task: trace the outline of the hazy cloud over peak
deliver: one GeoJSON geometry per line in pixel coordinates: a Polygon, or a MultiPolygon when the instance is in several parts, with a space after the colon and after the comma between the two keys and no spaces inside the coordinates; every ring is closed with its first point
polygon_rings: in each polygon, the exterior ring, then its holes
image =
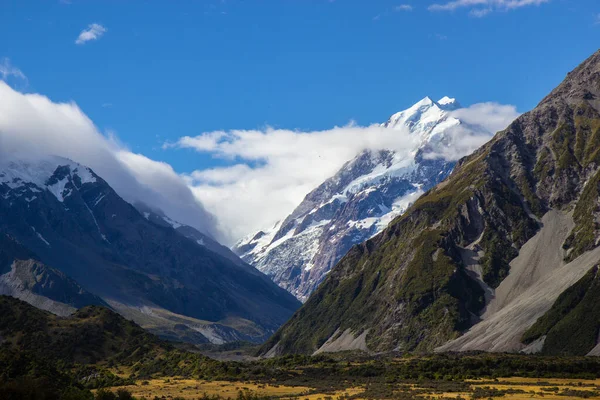
{"type": "MultiPolygon", "coordinates": [[[[404,130],[388,129],[375,125],[364,127],[351,124],[326,130],[306,132],[282,129],[267,128],[262,130],[240,130],[207,132],[194,137],[182,137],[175,143],[166,144],[165,148],[181,147],[194,149],[198,152],[233,161],[233,165],[194,171],[184,176],[192,189],[208,210],[217,216],[220,230],[226,234],[231,242],[257,230],[267,228],[290,213],[309,192],[335,173],[345,163],[365,149],[391,149],[409,154],[415,146],[418,138],[404,130]]],[[[460,127],[452,131],[455,145],[450,149],[430,156],[456,159],[470,153],[490,139],[493,133],[506,127],[518,114],[514,106],[507,106],[494,103],[482,103],[452,112],[466,124],[477,127],[475,131],[460,127]]]]}
{"type": "Polygon", "coordinates": [[[216,227],[215,218],[206,211],[191,191],[184,180],[168,165],[131,152],[114,138],[102,135],[94,124],[75,103],[57,103],[40,94],[23,94],[11,88],[4,82],[0,80],[0,153],[0,158],[25,156],[29,158],[39,155],[55,155],[65,157],[90,167],[103,178],[125,199],[130,202],[141,201],[149,205],[162,210],[171,218],[191,225],[206,233],[221,239],[216,227]]]}

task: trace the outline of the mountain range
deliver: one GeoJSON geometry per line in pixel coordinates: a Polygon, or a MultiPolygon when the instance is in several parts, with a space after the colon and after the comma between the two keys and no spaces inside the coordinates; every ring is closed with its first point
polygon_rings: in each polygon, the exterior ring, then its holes
{"type": "Polygon", "coordinates": [[[226,248],[207,235],[195,229],[173,221],[159,211],[142,205],[137,208],[123,200],[104,180],[90,169],[73,161],[53,156],[37,156],[30,159],[1,160],[0,168],[0,293],[12,295],[60,315],[66,315],[85,305],[105,305],[164,338],[200,343],[208,342],[219,343],[236,340],[263,341],[285,321],[298,306],[297,300],[274,284],[264,275],[238,258],[226,248]]]}
{"type": "Polygon", "coordinates": [[[269,276],[279,285],[303,301],[318,287],[332,267],[345,255],[352,246],[359,244],[381,232],[396,217],[400,215],[422,194],[446,178],[454,167],[455,161],[443,155],[455,147],[455,133],[459,130],[491,137],[492,133],[479,126],[469,125],[454,116],[452,112],[462,106],[454,99],[445,96],[437,102],[427,97],[408,108],[391,116],[381,127],[398,131],[398,138],[405,138],[405,149],[365,150],[349,161],[333,176],[311,191],[290,215],[269,230],[249,235],[234,246],[233,251],[244,260],[269,276]]]}
{"type": "Polygon", "coordinates": [[[566,79],[531,111],[524,114],[471,155],[460,160],[449,177],[428,191],[378,235],[351,249],[341,260],[303,306],[260,350],[263,355],[349,350],[376,352],[395,351],[480,351],[591,355],[600,354],[599,336],[598,267],[600,254],[600,50],[567,75],[566,79]]]}
{"type": "MultiPolygon", "coordinates": [[[[90,168],[62,157],[34,155],[0,160],[0,295],[10,295],[56,315],[34,311],[13,299],[0,301],[7,311],[0,323],[5,328],[27,322],[27,336],[35,342],[35,320],[25,321],[23,314],[42,319],[44,327],[64,324],[64,315],[86,320],[82,329],[101,332],[96,323],[115,322],[126,335],[127,348],[139,338],[153,347],[158,341],[103,308],[108,308],[165,339],[195,343],[264,342],[258,353],[263,357],[358,350],[372,354],[392,352],[457,352],[474,351],[540,353],[546,355],[600,355],[600,50],[574,70],[534,108],[492,137],[485,129],[457,118],[458,101],[445,97],[436,102],[427,97],[406,110],[393,115],[381,128],[396,130],[410,141],[403,148],[363,151],[305,197],[298,208],[271,229],[250,235],[230,250],[205,232],[174,220],[160,210],[143,203],[129,204],[90,168]],[[492,138],[473,153],[457,160],[452,157],[464,131],[492,138]]],[[[53,330],[44,340],[61,343],[53,330]]],[[[110,334],[102,338],[118,344],[110,334]]]]}

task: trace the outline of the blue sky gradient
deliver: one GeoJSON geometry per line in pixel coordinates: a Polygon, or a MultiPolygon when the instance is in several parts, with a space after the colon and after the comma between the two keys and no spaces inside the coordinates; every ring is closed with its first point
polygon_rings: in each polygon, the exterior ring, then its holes
{"type": "Polygon", "coordinates": [[[357,0],[317,1],[127,1],[2,1],[0,14],[0,57],[6,57],[27,76],[27,82],[15,84],[25,91],[41,93],[56,101],[75,101],[103,132],[112,131],[132,150],[169,163],[180,173],[230,162],[188,150],[162,149],[162,143],[208,131],[273,127],[304,130],[327,129],[353,120],[362,125],[380,121],[427,95],[437,98],[447,95],[458,98],[465,105],[486,101],[517,105],[519,112],[532,108],[567,72],[597,49],[600,42],[600,4],[595,0],[553,0],[512,10],[495,10],[483,17],[475,17],[467,6],[450,11],[427,10],[436,1],[369,1],[357,0]],[[80,32],[94,22],[107,28],[103,36],[78,46],[75,42],[80,32]],[[398,9],[401,4],[410,5],[412,10],[398,9]]]}

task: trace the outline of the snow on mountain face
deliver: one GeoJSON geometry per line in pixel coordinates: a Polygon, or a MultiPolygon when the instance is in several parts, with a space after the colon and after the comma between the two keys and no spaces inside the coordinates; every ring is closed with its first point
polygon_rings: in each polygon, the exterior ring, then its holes
{"type": "MultiPolygon", "coordinates": [[[[297,300],[212,238],[189,226],[171,219],[160,211],[140,210],[120,197],[102,178],[87,168],[64,158],[41,156],[33,162],[31,154],[26,160],[0,159],[0,279],[0,291],[20,296],[40,307],[53,299],[60,302],[61,296],[49,297],[51,287],[46,288],[43,298],[35,297],[20,282],[41,275],[27,266],[13,273],[9,268],[14,261],[31,261],[55,268],[89,292],[99,297],[119,312],[161,335],[197,343],[209,340],[194,327],[199,324],[210,331],[210,340],[242,340],[261,341],[274,332],[298,307],[297,300]],[[155,316],[149,316],[140,311],[143,305],[158,311],[155,316]],[[9,249],[7,243],[15,242],[15,249],[9,249]]],[[[50,302],[54,311],[62,309],[50,302]]]]}
{"type": "Polygon", "coordinates": [[[407,154],[389,150],[366,150],[344,165],[337,173],[307,195],[301,204],[284,220],[265,232],[260,232],[240,240],[233,249],[242,259],[268,275],[279,285],[304,301],[325,277],[328,272],[353,245],[360,243],[379,233],[396,217],[400,215],[423,193],[447,177],[454,167],[454,162],[429,155],[438,151],[442,147],[452,146],[452,139],[447,133],[463,123],[448,112],[462,107],[455,99],[445,97],[436,102],[427,97],[407,109],[393,115],[381,127],[408,131],[419,138],[414,149],[407,154]]]}
{"type": "Polygon", "coordinates": [[[44,159],[36,161],[9,161],[0,165],[0,185],[5,184],[11,190],[3,196],[14,195],[18,197],[25,192],[39,192],[45,190],[49,192],[56,197],[58,201],[62,203],[73,191],[73,186],[79,187],[84,184],[96,182],[96,178],[91,170],[67,159],[56,157],[45,157],[44,159]]]}

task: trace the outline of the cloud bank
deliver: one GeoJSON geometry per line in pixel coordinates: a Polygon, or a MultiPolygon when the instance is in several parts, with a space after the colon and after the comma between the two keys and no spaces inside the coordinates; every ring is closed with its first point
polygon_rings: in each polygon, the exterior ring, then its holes
{"type": "MultiPolygon", "coordinates": [[[[230,160],[233,165],[229,166],[195,171],[185,176],[192,190],[207,208],[218,217],[220,230],[230,238],[229,243],[257,230],[267,228],[291,212],[299,204],[306,194],[334,174],[346,162],[365,149],[391,149],[408,154],[415,146],[415,137],[406,131],[382,128],[378,125],[364,127],[351,125],[321,131],[303,132],[282,129],[242,130],[207,132],[195,137],[183,137],[176,143],[168,144],[164,147],[192,148],[201,153],[230,160]]],[[[454,146],[431,156],[456,159],[470,153],[490,139],[493,133],[504,128],[519,115],[514,106],[507,106],[494,103],[482,103],[452,112],[465,123],[452,132],[454,146]]]]}
{"type": "Polygon", "coordinates": [[[88,24],[88,28],[81,31],[78,37],[75,42],[75,44],[82,45],[89,41],[97,40],[104,35],[107,31],[105,27],[97,23],[93,23],[89,25],[88,24]]]}
{"type": "Polygon", "coordinates": [[[140,154],[134,154],[113,138],[102,135],[93,123],[75,103],[56,103],[44,96],[37,94],[25,94],[17,91],[0,80],[0,153],[0,159],[24,157],[31,157],[36,154],[48,154],[62,156],[90,167],[113,187],[119,195],[130,202],[142,201],[151,206],[162,209],[170,218],[184,222],[204,232],[221,239],[216,228],[216,219],[205,210],[181,177],[168,164],[152,160],[140,154]]]}
{"type": "MultiPolygon", "coordinates": [[[[391,149],[409,154],[415,146],[415,137],[406,131],[387,129],[378,125],[362,126],[351,124],[326,130],[305,132],[280,129],[218,131],[204,133],[195,137],[184,137],[164,147],[191,148],[205,155],[229,160],[232,165],[179,174],[168,164],[133,153],[111,136],[103,135],[75,103],[57,103],[42,95],[21,93],[0,80],[0,158],[50,154],[66,157],[90,167],[103,178],[128,202],[142,201],[165,212],[170,218],[189,224],[227,244],[257,230],[266,228],[293,211],[306,194],[332,175],[346,162],[365,149],[391,149]]],[[[487,141],[493,133],[507,126],[518,114],[515,108],[494,103],[481,103],[451,113],[465,123],[452,131],[453,146],[430,156],[456,159],[473,151],[487,141]]]]}
{"type": "Polygon", "coordinates": [[[470,15],[477,17],[482,17],[494,11],[508,11],[532,5],[538,6],[548,2],[551,0],[454,0],[443,3],[435,3],[427,8],[431,11],[453,11],[462,8],[466,8],[470,9],[470,15]]]}

